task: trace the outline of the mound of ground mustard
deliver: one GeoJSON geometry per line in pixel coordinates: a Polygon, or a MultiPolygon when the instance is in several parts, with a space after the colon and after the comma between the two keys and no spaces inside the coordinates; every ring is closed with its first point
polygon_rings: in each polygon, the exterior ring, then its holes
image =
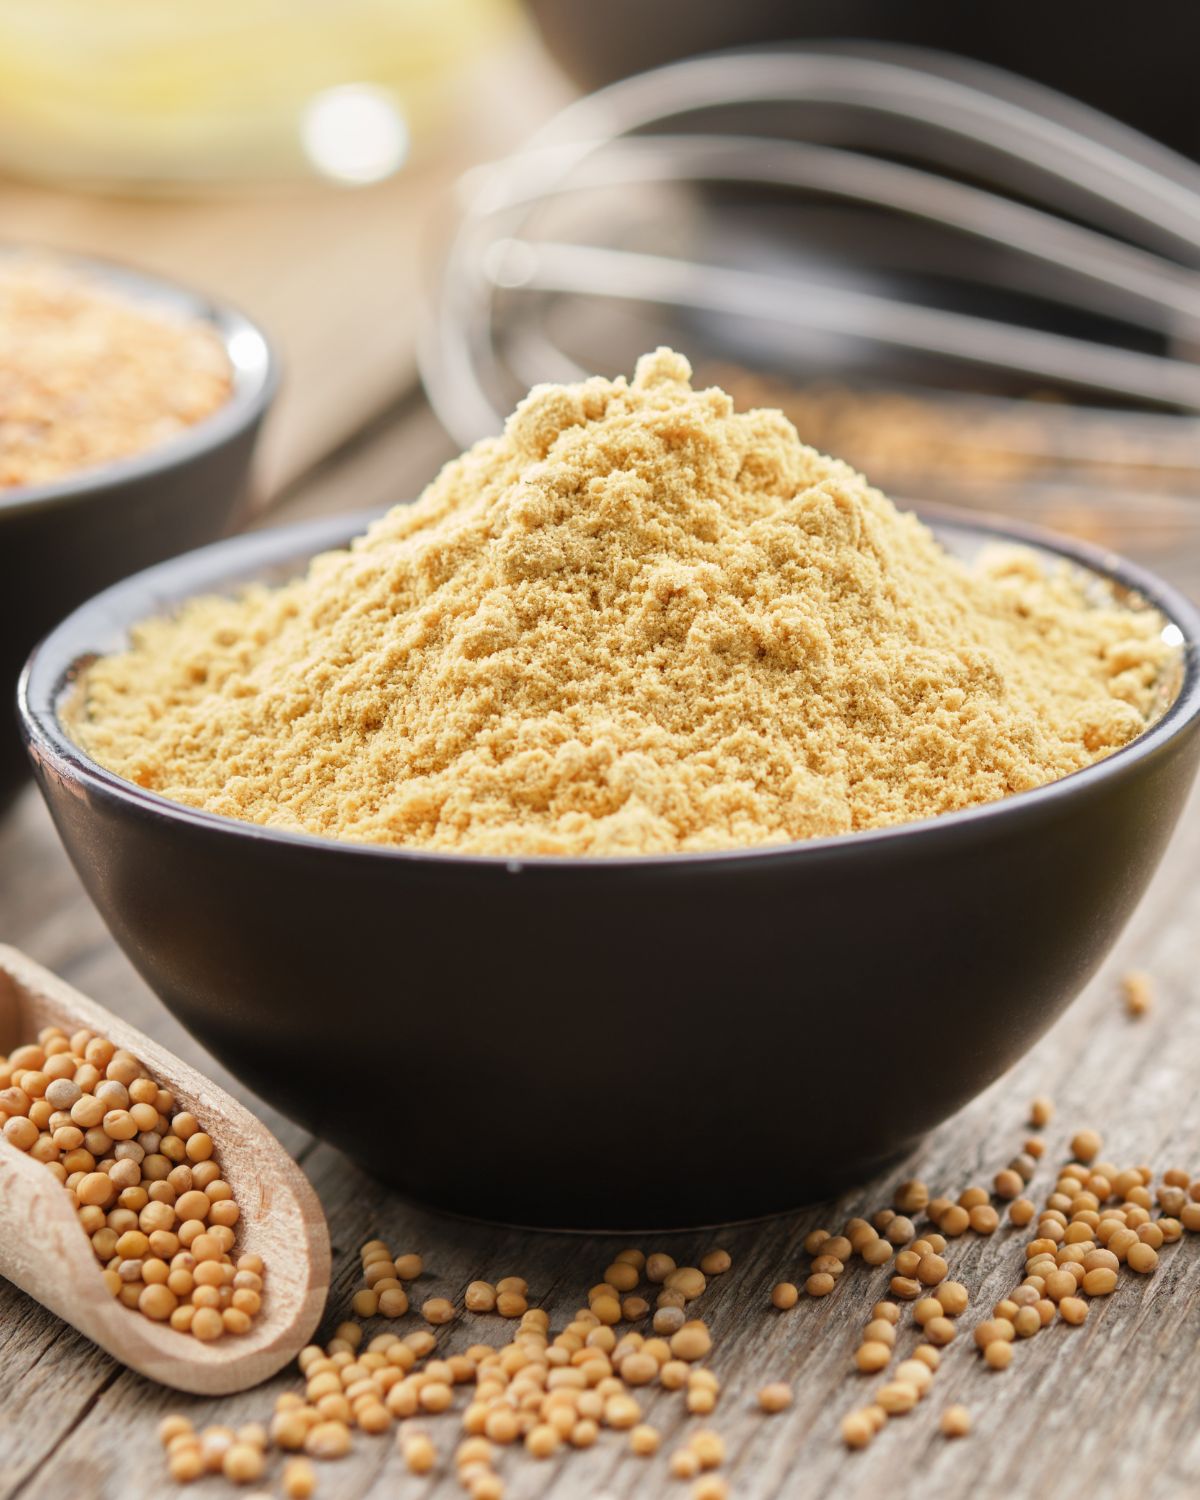
{"type": "Polygon", "coordinates": [[[844,464],[809,449],[778,411],[737,412],[720,389],[693,391],[686,359],[663,349],[640,360],[635,378],[534,389],[498,436],[449,464],[415,504],[395,507],[346,550],[321,556],[292,584],[192,602],[176,617],[142,624],[125,653],[98,661],[85,676],[78,733],[89,753],[122,776],[184,804],[259,823],[345,839],[475,853],[607,854],[722,849],[873,828],[978,804],[1050,781],[1100,758],[1145,728],[1167,652],[1157,614],[1086,600],[1077,581],[1017,552],[969,568],[844,464]]]}

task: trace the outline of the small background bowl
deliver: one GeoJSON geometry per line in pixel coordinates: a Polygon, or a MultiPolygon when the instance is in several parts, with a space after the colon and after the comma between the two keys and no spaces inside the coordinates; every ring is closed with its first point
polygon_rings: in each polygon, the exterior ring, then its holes
{"type": "Polygon", "coordinates": [[[49,260],[81,271],[134,300],[211,323],[222,338],[234,373],[230,400],[201,422],[150,450],[42,485],[0,489],[0,771],[0,814],[25,781],[28,768],[11,710],[12,693],[23,662],[36,641],[68,611],[115,580],[224,534],[234,523],[247,492],[253,446],[277,385],[277,367],[264,334],[240,312],[149,274],[77,256],[46,252],[49,260]]]}
{"type": "Polygon", "coordinates": [[[1002,801],[883,831],[712,855],[592,859],[467,857],[368,847],[276,831],[183,808],[105,772],[73,743],[58,712],[81,663],[123,646],[130,625],[196,594],[295,575],[314,551],[344,543],[370,519],[356,516],[237,538],[130,578],[74,613],[35,652],[21,684],[21,714],[38,781],[79,875],[119,943],[176,1016],[257,1092],[403,1190],[443,1208],[529,1225],[623,1229],[709,1223],[778,1211],[872,1174],[997,1077],[1045,1031],[1096,969],[1146,886],[1182,807],[1200,756],[1200,616],[1166,584],[1108,554],[1022,531],[927,515],[948,547],[967,555],[989,540],[1018,539],[1086,567],[1157,606],[1184,642],[1181,683],[1164,715],[1134,743],[1089,769],[1002,801]]]}

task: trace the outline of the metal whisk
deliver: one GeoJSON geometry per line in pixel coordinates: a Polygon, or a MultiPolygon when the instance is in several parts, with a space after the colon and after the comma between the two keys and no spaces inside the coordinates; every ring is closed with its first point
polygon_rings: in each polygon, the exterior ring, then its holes
{"type": "Polygon", "coordinates": [[[1056,476],[1081,464],[1093,479],[1108,457],[1143,483],[1185,490],[1200,482],[1200,329],[1200,168],[1110,118],[1045,88],[982,65],[912,48],[840,45],[723,54],[682,62],[619,83],[565,109],[517,155],[469,176],[422,349],[422,375],[440,418],[463,445],[494,431],[530,383],[622,368],[657,339],[673,339],[700,361],[803,390],[814,381],[933,397],[951,433],[958,421],[1009,419],[1007,443],[1056,476]]]}

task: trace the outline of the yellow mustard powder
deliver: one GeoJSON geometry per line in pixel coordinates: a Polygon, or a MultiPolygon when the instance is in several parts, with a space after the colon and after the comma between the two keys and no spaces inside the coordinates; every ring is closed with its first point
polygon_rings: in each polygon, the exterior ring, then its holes
{"type": "Polygon", "coordinates": [[[47,483],[157,447],[211,415],[231,397],[233,374],[221,335],[208,322],[128,297],[107,287],[99,276],[49,260],[0,253],[0,489],[47,483]]]}
{"type": "Polygon", "coordinates": [[[395,507],[346,550],[320,555],[294,583],[192,602],[175,617],[143,623],[125,653],[97,661],[85,678],[78,733],[86,749],[118,774],[186,805],[275,827],[364,842],[488,854],[612,855],[726,849],[876,828],[989,801],[1045,783],[1101,758],[1145,729],[1168,654],[1156,613],[1088,599],[1067,569],[1046,572],[1032,554],[1012,552],[969,567],[848,467],[807,447],[777,410],[735,411],[722,390],[692,390],[687,360],[663,348],[639,361],[635,378],[535,388],[498,436],[448,464],[415,504],[395,507]]]}

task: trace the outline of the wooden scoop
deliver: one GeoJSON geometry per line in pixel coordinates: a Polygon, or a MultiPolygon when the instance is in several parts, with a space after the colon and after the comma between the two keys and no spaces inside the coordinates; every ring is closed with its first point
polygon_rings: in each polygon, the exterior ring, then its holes
{"type": "Polygon", "coordinates": [[[11,947],[0,945],[0,1053],[7,1054],[49,1025],[96,1031],[144,1062],[151,1077],[173,1092],[180,1108],[193,1111],[214,1140],[222,1170],[241,1209],[239,1251],[260,1254],[265,1264],[263,1306],[247,1334],[205,1343],[121,1305],[105,1288],[100,1266],[64,1189],[45,1166],[0,1137],[0,1273],[130,1368],[173,1388],[213,1396],[250,1388],[276,1372],[308,1342],[322,1315],[330,1280],[330,1244],[322,1210],[310,1184],[270,1131],[241,1104],[166,1050],[11,947]]]}

